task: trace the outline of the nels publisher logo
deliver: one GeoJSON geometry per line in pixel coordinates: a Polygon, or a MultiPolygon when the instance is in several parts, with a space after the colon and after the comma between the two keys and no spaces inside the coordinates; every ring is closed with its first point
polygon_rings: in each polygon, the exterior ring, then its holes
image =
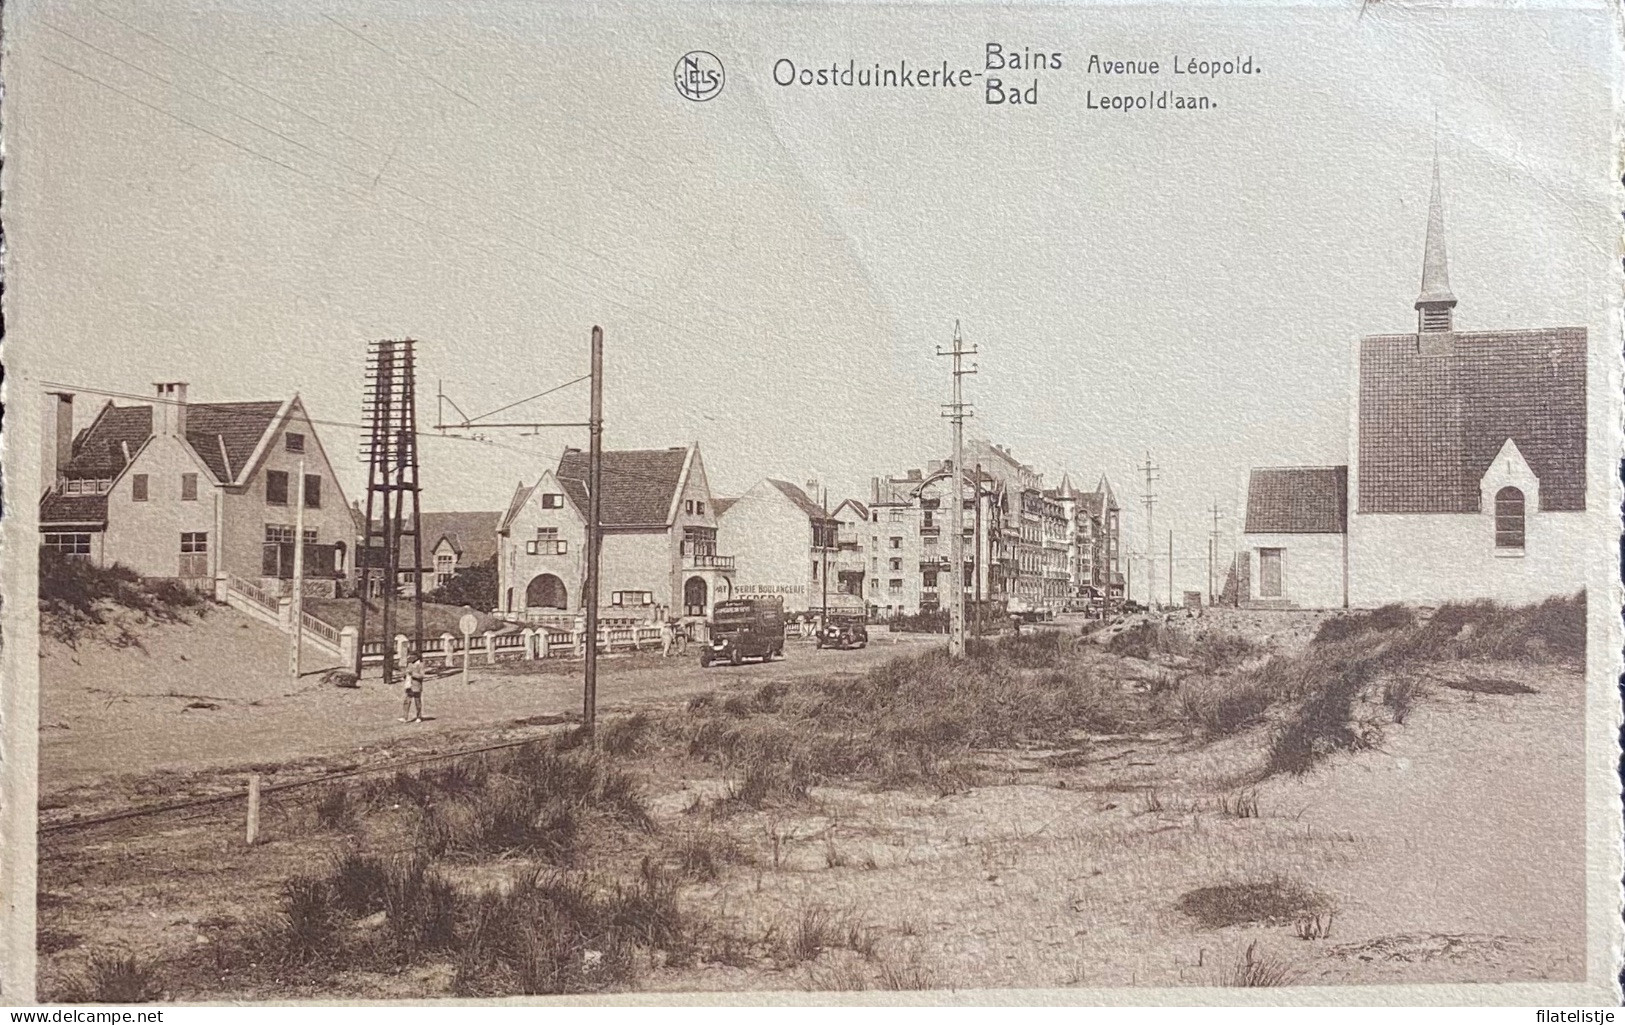
{"type": "Polygon", "coordinates": [[[674,73],[675,83],[678,93],[687,99],[698,102],[710,100],[721,92],[725,79],[723,65],[715,55],[706,51],[693,51],[684,55],[677,63],[674,73]]]}

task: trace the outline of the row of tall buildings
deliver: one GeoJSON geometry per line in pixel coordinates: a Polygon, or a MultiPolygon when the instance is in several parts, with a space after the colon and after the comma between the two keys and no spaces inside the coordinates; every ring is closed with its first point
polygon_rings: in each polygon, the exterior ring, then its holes
{"type": "MultiPolygon", "coordinates": [[[[611,616],[705,619],[717,601],[748,596],[781,597],[789,613],[817,611],[837,596],[860,598],[877,617],[914,614],[947,605],[956,578],[968,597],[1042,610],[1122,597],[1119,508],[1106,477],[1085,492],[1066,474],[1054,487],[1000,445],[971,442],[959,473],[946,460],[872,480],[869,495],[832,497],[818,483],[765,479],[735,497],[714,496],[699,445],[604,452],[600,603],[611,616]],[[951,502],[964,506],[962,566],[951,566],[951,502]]],[[[163,382],[145,403],[102,402],[84,428],[75,430],[75,395],[48,394],[39,521],[42,546],[67,557],[122,564],[147,577],[176,579],[223,596],[233,585],[271,596],[286,594],[293,576],[296,536],[304,548],[300,573],[308,593],[332,595],[383,589],[386,559],[365,556],[362,516],[347,500],[312,419],[298,397],[266,402],[196,403],[183,382],[163,382]]],[[[512,619],[539,619],[577,614],[584,599],[588,464],[585,452],[570,448],[532,483],[519,485],[505,510],[423,514],[416,539],[425,590],[443,585],[459,572],[495,562],[495,612],[512,619]]],[[[412,569],[403,569],[395,585],[410,586],[412,569]]]]}
{"type": "MultiPolygon", "coordinates": [[[[1092,491],[1079,490],[1067,475],[1054,487],[1000,446],[976,441],[958,475],[947,460],[872,481],[865,498],[832,496],[818,483],[765,478],[735,497],[714,494],[699,445],[605,452],[602,465],[600,603],[612,615],[703,620],[717,601],[746,597],[778,597],[792,616],[859,599],[878,617],[918,614],[947,605],[956,576],[951,565],[949,519],[956,487],[964,509],[962,563],[957,575],[967,599],[1040,609],[1121,600],[1120,511],[1105,476],[1092,491]]],[[[506,618],[536,620],[578,613],[584,599],[588,468],[584,452],[567,448],[555,467],[516,489],[505,512],[493,515],[497,577],[496,612],[506,618]]]]}

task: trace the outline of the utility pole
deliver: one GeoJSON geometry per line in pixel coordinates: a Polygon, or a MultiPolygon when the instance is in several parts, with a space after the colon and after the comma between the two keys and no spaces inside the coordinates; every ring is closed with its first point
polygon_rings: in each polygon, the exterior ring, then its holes
{"type": "MultiPolygon", "coordinates": [[[[394,668],[395,612],[403,536],[411,535],[413,542],[409,570],[413,577],[413,652],[422,652],[422,551],[415,392],[415,340],[380,340],[369,344],[367,374],[368,389],[363,409],[370,428],[362,443],[362,454],[369,464],[365,531],[360,554],[369,564],[383,558],[381,657],[384,686],[392,684],[394,668]],[[411,521],[404,523],[407,492],[411,494],[411,521]],[[374,520],[375,501],[382,506],[381,520],[374,520]]],[[[361,675],[367,635],[367,601],[364,593],[360,603],[360,642],[356,655],[356,674],[361,675]]]]}
{"type": "Polygon", "coordinates": [[[586,634],[584,685],[583,727],[591,738],[596,726],[597,648],[599,608],[599,577],[601,546],[602,448],[602,358],[603,336],[601,327],[594,325],[591,334],[591,343],[589,431],[589,503],[587,531],[586,634]]]}
{"type": "Polygon", "coordinates": [[[983,559],[982,554],[982,468],[979,462],[975,465],[974,506],[972,545],[973,607],[975,618],[972,635],[979,637],[981,628],[983,603],[982,580],[983,559]]]}
{"type": "Polygon", "coordinates": [[[1168,601],[1170,605],[1175,605],[1174,576],[1173,537],[1173,531],[1170,529],[1168,537],[1168,601]]]}
{"type": "Polygon", "coordinates": [[[818,629],[822,632],[828,622],[829,570],[828,522],[829,516],[827,501],[827,487],[821,487],[821,510],[825,521],[820,524],[817,534],[820,545],[822,562],[821,583],[821,610],[818,629]]]}
{"type": "Polygon", "coordinates": [[[292,576],[292,591],[290,605],[291,632],[290,675],[296,681],[301,675],[303,599],[303,553],[305,490],[305,460],[301,458],[298,465],[298,485],[296,491],[295,534],[292,576]]]}
{"type": "Polygon", "coordinates": [[[950,604],[949,649],[951,656],[958,657],[965,653],[964,614],[963,502],[962,472],[963,454],[963,426],[965,418],[974,415],[962,398],[962,376],[976,373],[975,363],[968,370],[963,368],[963,356],[977,354],[977,347],[963,348],[959,322],[956,318],[952,348],[946,351],[938,347],[936,355],[952,357],[953,401],[945,406],[943,415],[950,419],[953,425],[952,477],[950,519],[951,600],[950,604]]]}
{"type": "Polygon", "coordinates": [[[1217,599],[1216,580],[1216,562],[1220,532],[1219,524],[1222,515],[1215,499],[1211,508],[1212,520],[1212,526],[1209,538],[1209,555],[1208,564],[1209,586],[1209,605],[1216,604],[1217,599]]]}
{"type": "Polygon", "coordinates": [[[1145,477],[1145,487],[1142,496],[1146,512],[1147,602],[1148,606],[1155,606],[1154,537],[1154,509],[1157,497],[1153,489],[1154,483],[1160,479],[1160,468],[1152,463],[1148,451],[1145,462],[1140,468],[1145,477]]]}
{"type": "Polygon", "coordinates": [[[471,418],[441,388],[437,393],[437,432],[495,429],[518,429],[533,437],[543,429],[586,427],[589,431],[588,505],[586,531],[586,577],[584,601],[586,643],[583,691],[583,729],[590,735],[596,724],[597,647],[602,507],[602,449],[603,333],[600,326],[591,329],[590,369],[588,373],[471,418]],[[585,421],[492,421],[491,417],[583,382],[590,381],[589,419],[585,421]],[[448,405],[461,419],[448,423],[442,414],[448,405]]]}

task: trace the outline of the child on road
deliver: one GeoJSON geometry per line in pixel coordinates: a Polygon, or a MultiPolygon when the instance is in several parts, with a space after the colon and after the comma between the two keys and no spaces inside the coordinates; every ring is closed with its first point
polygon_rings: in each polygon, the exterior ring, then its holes
{"type": "Polygon", "coordinates": [[[415,653],[407,667],[405,677],[405,693],[403,701],[403,714],[399,721],[406,723],[418,723],[423,721],[421,697],[425,675],[425,667],[421,656],[415,653]]]}

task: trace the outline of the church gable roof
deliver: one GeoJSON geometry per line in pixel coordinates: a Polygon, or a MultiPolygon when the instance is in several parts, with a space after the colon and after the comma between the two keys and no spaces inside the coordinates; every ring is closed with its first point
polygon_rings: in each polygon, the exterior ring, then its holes
{"type": "Polygon", "coordinates": [[[1362,513],[1448,513],[1480,511],[1480,481],[1507,439],[1513,440],[1540,482],[1541,508],[1547,511],[1577,511],[1585,509],[1586,383],[1586,332],[1583,327],[1454,333],[1446,352],[1420,353],[1416,334],[1369,336],[1361,340],[1358,397],[1358,511],[1362,513]]]}
{"type": "Polygon", "coordinates": [[[1244,532],[1252,534],[1345,533],[1347,520],[1347,466],[1328,467],[1282,467],[1254,468],[1250,473],[1244,532]]]}

